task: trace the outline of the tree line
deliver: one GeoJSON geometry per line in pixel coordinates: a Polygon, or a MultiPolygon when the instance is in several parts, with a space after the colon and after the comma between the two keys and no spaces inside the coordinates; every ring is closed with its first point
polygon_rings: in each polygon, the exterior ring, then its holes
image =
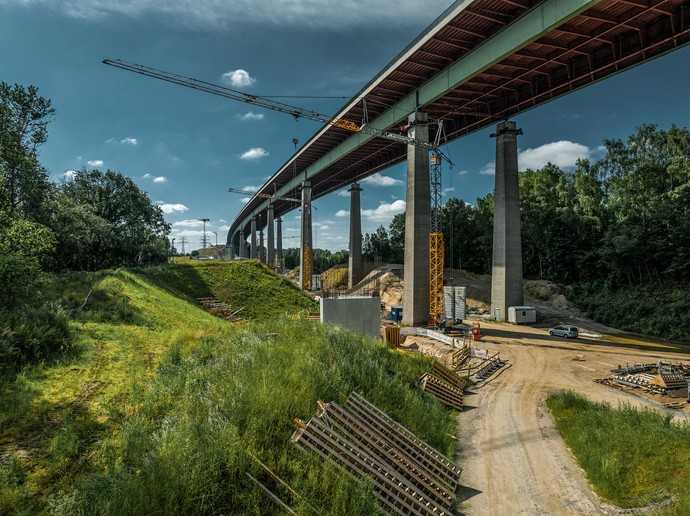
{"type": "Polygon", "coordinates": [[[63,183],[52,182],[39,159],[39,148],[47,141],[49,124],[55,114],[50,99],[42,97],[35,86],[11,85],[0,81],[0,290],[0,371],[5,360],[19,361],[46,355],[49,347],[58,347],[67,340],[67,325],[60,311],[41,302],[40,287],[41,273],[72,270],[95,270],[112,267],[158,263],[166,260],[169,248],[168,235],[171,227],[165,222],[161,209],[129,178],[115,171],[82,170],[74,173],[63,183]]]}
{"type": "MultiPolygon", "coordinates": [[[[579,160],[573,170],[564,170],[552,164],[537,170],[524,170],[519,176],[524,273],[527,278],[546,279],[568,284],[604,280],[610,287],[669,281],[687,281],[690,277],[690,133],[687,128],[672,127],[666,131],[654,125],[643,125],[627,138],[606,140],[603,145],[604,156],[598,160],[579,160]]],[[[494,194],[487,194],[472,204],[451,197],[442,208],[442,226],[445,238],[446,265],[479,273],[491,273],[494,194]]],[[[365,235],[363,251],[368,260],[402,264],[405,220],[402,214],[396,216],[388,228],[380,227],[373,233],[365,235]]]]}

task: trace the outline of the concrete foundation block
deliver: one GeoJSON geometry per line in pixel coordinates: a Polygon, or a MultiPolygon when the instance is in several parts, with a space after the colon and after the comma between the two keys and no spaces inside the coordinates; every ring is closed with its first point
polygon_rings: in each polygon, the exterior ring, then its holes
{"type": "Polygon", "coordinates": [[[352,297],[328,298],[322,298],[320,301],[320,319],[322,323],[336,325],[354,332],[373,337],[379,336],[380,330],[380,303],[379,298],[354,296],[352,297]]]}

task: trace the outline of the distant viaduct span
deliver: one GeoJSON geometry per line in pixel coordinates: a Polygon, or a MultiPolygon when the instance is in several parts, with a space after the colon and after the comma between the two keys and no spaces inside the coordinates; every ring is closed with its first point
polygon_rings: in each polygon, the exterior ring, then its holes
{"type": "MultiPolygon", "coordinates": [[[[449,141],[497,122],[496,214],[492,295],[492,314],[505,319],[508,306],[522,303],[520,234],[517,183],[517,129],[508,117],[678,48],[690,41],[690,1],[684,0],[468,0],[455,2],[335,114],[335,118],[361,123],[366,108],[370,128],[407,132],[418,140],[434,141],[436,126],[426,121],[442,119],[449,141]]],[[[408,161],[406,211],[404,324],[425,323],[428,313],[428,279],[429,181],[427,150],[364,133],[354,133],[332,125],[324,125],[286,161],[245,205],[230,226],[227,245],[234,256],[258,257],[266,227],[267,251],[263,259],[273,266],[282,254],[281,215],[301,206],[279,197],[302,198],[301,249],[311,248],[311,201],[352,184],[350,238],[350,281],[356,283],[361,266],[361,222],[358,181],[399,162],[408,161]]],[[[301,271],[305,270],[304,256],[300,261],[301,271]]]]}

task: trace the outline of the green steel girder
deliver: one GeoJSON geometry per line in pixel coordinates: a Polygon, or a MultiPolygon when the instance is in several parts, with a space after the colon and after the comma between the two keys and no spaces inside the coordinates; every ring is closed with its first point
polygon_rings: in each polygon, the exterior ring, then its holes
{"type": "MultiPolygon", "coordinates": [[[[597,4],[600,0],[546,0],[506,27],[475,49],[457,60],[409,94],[377,118],[368,125],[380,130],[385,130],[404,120],[419,107],[421,109],[441,96],[544,35],[590,7],[597,4]]],[[[306,175],[309,179],[375,137],[370,134],[356,133],[327,153],[306,169],[306,175]]],[[[277,195],[282,196],[286,195],[300,185],[305,175],[303,170],[299,175],[278,189],[277,195]]],[[[269,202],[265,201],[260,204],[237,225],[233,224],[234,232],[243,226],[253,215],[257,215],[266,209],[269,202]]]]}

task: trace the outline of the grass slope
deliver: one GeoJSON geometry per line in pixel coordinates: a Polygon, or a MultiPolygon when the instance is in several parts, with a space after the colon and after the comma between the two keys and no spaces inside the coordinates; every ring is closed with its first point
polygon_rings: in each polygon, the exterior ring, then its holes
{"type": "Polygon", "coordinates": [[[422,358],[400,356],[376,342],[305,320],[293,320],[281,315],[235,325],[211,316],[189,301],[210,292],[225,300],[248,298],[224,285],[267,284],[276,289],[273,296],[252,301],[249,314],[274,309],[278,315],[310,308],[311,301],[257,265],[247,262],[238,264],[180,265],[142,270],[68,275],[56,282],[55,297],[71,307],[80,307],[90,289],[89,301],[82,310],[74,312],[73,326],[80,352],[57,363],[29,367],[0,385],[0,514],[255,514],[276,512],[270,501],[247,479],[246,472],[271,483],[248,455],[256,455],[302,496],[296,499],[280,488],[277,493],[301,513],[366,514],[376,513],[369,486],[289,444],[293,417],[307,419],[314,413],[317,399],[342,401],[355,388],[444,452],[451,452],[454,417],[413,385],[428,363],[422,358]]]}
{"type": "Polygon", "coordinates": [[[317,310],[317,304],[310,298],[304,295],[294,284],[271,272],[269,268],[255,260],[246,260],[229,262],[195,261],[187,260],[179,263],[172,267],[166,266],[149,268],[142,272],[146,278],[177,295],[185,296],[194,300],[199,297],[212,295],[236,308],[244,307],[240,316],[252,319],[277,317],[300,310],[313,312],[317,310]]]}
{"type": "Polygon", "coordinates": [[[594,403],[572,392],[563,392],[549,396],[547,403],[558,429],[598,494],[613,503],[623,508],[640,507],[674,496],[674,504],[662,509],[662,514],[685,515],[690,514],[690,426],[672,423],[670,418],[651,410],[641,410],[627,406],[613,408],[607,404],[594,403]]]}

